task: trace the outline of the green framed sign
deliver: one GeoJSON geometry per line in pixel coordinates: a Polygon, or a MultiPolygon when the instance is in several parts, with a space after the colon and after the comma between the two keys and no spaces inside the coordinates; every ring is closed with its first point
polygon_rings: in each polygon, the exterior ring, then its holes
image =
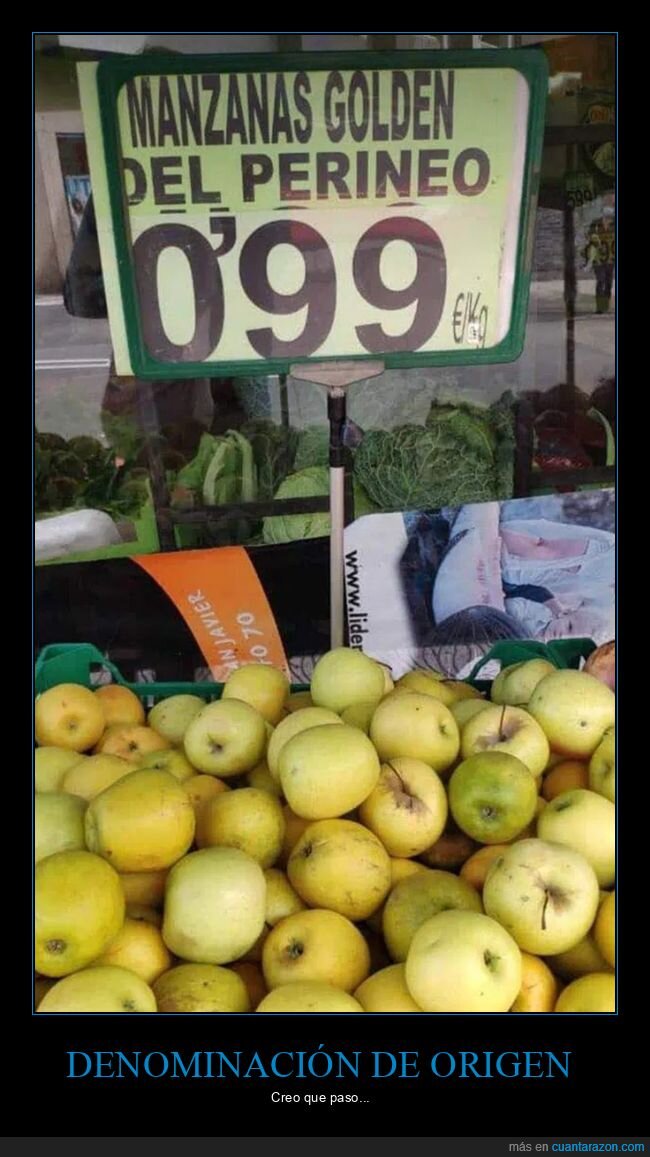
{"type": "Polygon", "coordinates": [[[387,367],[507,362],[519,357],[524,342],[547,83],[545,54],[535,51],[483,50],[479,52],[426,52],[110,58],[80,68],[82,100],[117,371],[152,378],[281,373],[297,362],[382,358],[387,367]]]}

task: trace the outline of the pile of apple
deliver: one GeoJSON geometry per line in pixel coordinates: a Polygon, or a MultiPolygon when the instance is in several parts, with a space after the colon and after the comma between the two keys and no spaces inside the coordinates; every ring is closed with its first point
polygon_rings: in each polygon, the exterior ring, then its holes
{"type": "Polygon", "coordinates": [[[318,660],[309,692],[292,693],[283,673],[267,665],[244,665],[231,675],[220,699],[207,703],[196,694],[173,695],[145,712],[137,695],[117,683],[90,690],[74,683],[54,686],[36,699],[36,1006],[40,1012],[487,1012],[614,1011],[615,919],[614,693],[605,682],[583,670],[559,670],[540,658],[502,669],[487,699],[471,686],[428,671],[413,671],[393,683],[389,670],[361,652],[339,647],[318,660]]]}

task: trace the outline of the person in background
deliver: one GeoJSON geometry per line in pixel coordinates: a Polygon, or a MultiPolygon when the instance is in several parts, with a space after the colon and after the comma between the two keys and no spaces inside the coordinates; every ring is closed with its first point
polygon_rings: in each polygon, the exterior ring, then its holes
{"type": "Polygon", "coordinates": [[[594,220],[589,227],[587,244],[584,250],[584,258],[587,266],[591,264],[596,280],[596,312],[600,314],[607,313],[610,307],[614,275],[615,259],[615,212],[613,204],[606,203],[603,208],[601,217],[594,220]]]}

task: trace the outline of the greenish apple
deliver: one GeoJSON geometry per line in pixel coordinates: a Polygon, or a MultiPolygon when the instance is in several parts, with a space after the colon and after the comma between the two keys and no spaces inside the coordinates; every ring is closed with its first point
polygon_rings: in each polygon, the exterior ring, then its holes
{"type": "Polygon", "coordinates": [[[423,1011],[445,1013],[508,1012],[520,991],[522,979],[522,962],[520,949],[511,935],[495,920],[481,913],[455,910],[441,912],[426,921],[416,933],[410,946],[405,966],[406,985],[413,999],[423,1011]]]}
{"type": "Polygon", "coordinates": [[[599,889],[596,874],[584,856],[568,847],[534,838],[515,841],[499,856],[488,871],[483,890],[483,903],[486,913],[498,921],[514,938],[523,951],[536,955],[554,955],[571,949],[587,934],[595,918],[599,901],[599,889]]]}
{"type": "Polygon", "coordinates": [[[541,839],[566,846],[581,854],[591,865],[602,888],[609,888],[614,884],[616,867],[615,843],[616,831],[616,818],[615,805],[609,800],[595,792],[578,788],[561,793],[548,803],[539,816],[537,830],[541,839]]]}
{"type": "Polygon", "coordinates": [[[547,660],[539,658],[517,663],[507,666],[496,677],[492,684],[490,695],[493,702],[501,705],[505,704],[513,706],[526,706],[536,686],[542,678],[556,670],[553,664],[547,660]]]}
{"type": "Polygon", "coordinates": [[[267,732],[264,718],[251,705],[235,699],[222,699],[206,705],[189,724],[184,737],[184,751],[190,763],[199,771],[225,778],[252,770],[263,758],[267,740],[267,732]]]}
{"type": "Polygon", "coordinates": [[[452,774],[448,787],[450,808],[453,818],[460,829],[473,839],[482,844],[506,843],[515,838],[534,818],[537,806],[537,791],[535,782],[528,769],[520,759],[501,750],[493,749],[473,755],[458,766],[452,774]]]}
{"type": "Polygon", "coordinates": [[[35,792],[47,792],[58,791],[68,770],[89,757],[75,751],[54,746],[37,747],[34,754],[35,782],[35,792]]]}
{"type": "Polygon", "coordinates": [[[417,930],[431,917],[444,910],[457,909],[482,912],[481,899],[476,890],[452,872],[435,869],[425,869],[403,879],[392,888],[383,910],[382,921],[383,936],[390,956],[394,961],[401,962],[406,959],[411,942],[417,930]]]}
{"type": "Polygon", "coordinates": [[[354,703],[372,700],[378,703],[384,694],[385,682],[384,668],[360,651],[345,647],[338,647],[328,652],[319,659],[313,670],[310,690],[313,703],[317,706],[329,709],[338,713],[354,703]]]}
{"type": "Polygon", "coordinates": [[[36,795],[34,803],[35,841],[35,863],[57,852],[79,850],[85,849],[84,818],[87,801],[78,796],[62,792],[41,792],[36,795]]]}
{"type": "Polygon", "coordinates": [[[143,768],[151,768],[168,772],[181,782],[185,781],[196,775],[196,770],[190,763],[182,751],[173,748],[168,750],[148,752],[141,760],[139,766],[143,768]]]}
{"type": "Polygon", "coordinates": [[[149,726],[173,745],[177,747],[182,745],[185,733],[190,723],[206,705],[206,701],[198,696],[187,694],[179,694],[163,699],[149,711],[147,722],[149,726]]]}

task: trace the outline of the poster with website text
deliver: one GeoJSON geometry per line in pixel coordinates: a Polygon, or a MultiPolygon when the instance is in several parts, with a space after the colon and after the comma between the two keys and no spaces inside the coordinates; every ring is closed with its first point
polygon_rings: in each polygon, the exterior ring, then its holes
{"type": "MultiPolygon", "coordinates": [[[[449,677],[467,677],[477,659],[500,639],[532,639],[540,642],[586,636],[599,645],[615,637],[615,490],[604,489],[477,504],[437,510],[365,516],[345,530],[345,560],[349,643],[390,666],[395,678],[416,666],[439,669],[449,677]]],[[[483,677],[493,677],[486,666],[483,677]]]]}

